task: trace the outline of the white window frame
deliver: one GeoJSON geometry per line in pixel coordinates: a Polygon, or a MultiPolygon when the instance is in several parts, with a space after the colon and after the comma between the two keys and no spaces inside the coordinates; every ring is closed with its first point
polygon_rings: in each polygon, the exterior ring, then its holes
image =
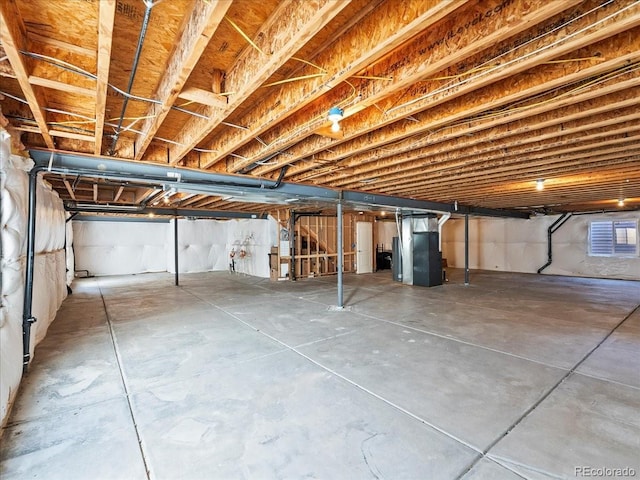
{"type": "Polygon", "coordinates": [[[599,219],[590,221],[588,227],[588,255],[596,257],[634,258],[640,256],[640,238],[639,223],[638,219],[628,218],[624,219],[599,219]],[[635,235],[636,239],[635,246],[635,253],[616,253],[615,250],[616,234],[617,236],[615,225],[622,223],[633,223],[635,226],[635,235]],[[593,253],[592,250],[593,245],[592,238],[592,225],[595,223],[611,223],[612,236],[611,253],[593,253]]]}

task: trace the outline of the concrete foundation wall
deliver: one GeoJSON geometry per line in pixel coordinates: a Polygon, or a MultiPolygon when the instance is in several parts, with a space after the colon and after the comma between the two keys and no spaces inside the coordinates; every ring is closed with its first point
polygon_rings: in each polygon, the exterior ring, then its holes
{"type": "MultiPolygon", "coordinates": [[[[534,273],[547,262],[547,228],[557,220],[559,216],[539,216],[528,220],[485,218],[473,217],[469,219],[469,268],[474,269],[534,273]]],[[[588,255],[588,234],[589,222],[596,220],[605,220],[640,219],[640,212],[622,212],[615,213],[573,216],[559,229],[553,235],[553,263],[542,272],[548,274],[604,278],[640,280],[640,257],[627,258],[613,257],[596,257],[588,255]]],[[[464,268],[464,218],[454,218],[445,223],[443,230],[443,256],[451,267],[464,268]]]]}

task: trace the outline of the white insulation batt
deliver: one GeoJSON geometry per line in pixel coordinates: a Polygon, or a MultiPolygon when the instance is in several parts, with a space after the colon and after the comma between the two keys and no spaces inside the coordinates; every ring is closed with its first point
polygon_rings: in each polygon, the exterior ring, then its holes
{"type": "MultiPolygon", "coordinates": [[[[534,273],[547,262],[547,230],[560,216],[535,216],[528,220],[487,218],[476,217],[469,219],[469,268],[486,270],[534,273]]],[[[588,230],[590,221],[599,220],[633,220],[640,219],[640,212],[622,212],[614,213],[573,216],[552,235],[552,264],[542,272],[546,274],[636,280],[640,280],[640,257],[636,256],[631,258],[588,256],[588,230]]],[[[452,218],[443,225],[443,256],[451,267],[464,268],[464,218],[452,218]]]]}
{"type": "MultiPolygon", "coordinates": [[[[0,168],[2,184],[0,188],[1,214],[1,237],[2,253],[0,266],[2,275],[0,317],[0,403],[2,423],[6,421],[7,415],[21,379],[23,359],[22,330],[25,277],[28,200],[28,172],[34,164],[29,158],[11,154],[9,135],[0,128],[0,168]]],[[[55,191],[39,177],[37,192],[37,204],[33,298],[32,314],[38,321],[32,325],[30,347],[32,358],[36,344],[43,339],[50,324],[67,293],[65,254],[65,213],[62,202],[55,191]]]]}
{"type": "MultiPolygon", "coordinates": [[[[170,223],[124,222],[113,219],[113,221],[73,221],[76,270],[88,270],[90,274],[98,276],[120,274],[129,274],[164,271],[175,273],[174,252],[174,219],[170,223]]],[[[196,220],[178,219],[178,230],[179,271],[183,273],[228,270],[233,252],[235,272],[266,278],[270,275],[268,254],[272,245],[277,245],[277,221],[270,219],[196,220]]]]}

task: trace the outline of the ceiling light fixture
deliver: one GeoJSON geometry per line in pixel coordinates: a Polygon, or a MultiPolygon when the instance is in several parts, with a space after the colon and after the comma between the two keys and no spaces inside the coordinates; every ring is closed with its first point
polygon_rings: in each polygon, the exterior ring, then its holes
{"type": "Polygon", "coordinates": [[[536,182],[536,190],[540,191],[544,190],[544,179],[538,179],[536,182]]]}
{"type": "Polygon", "coordinates": [[[336,132],[340,131],[340,126],[339,122],[344,118],[344,112],[342,108],[336,107],[332,107],[329,111],[328,116],[328,120],[332,122],[331,131],[336,132]]]}
{"type": "Polygon", "coordinates": [[[620,198],[618,201],[618,206],[620,207],[624,207],[625,205],[625,200],[624,198],[620,198]]]}

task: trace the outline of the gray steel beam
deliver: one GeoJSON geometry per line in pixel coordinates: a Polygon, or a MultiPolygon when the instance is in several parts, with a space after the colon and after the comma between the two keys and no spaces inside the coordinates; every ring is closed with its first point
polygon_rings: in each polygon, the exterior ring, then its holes
{"type": "MultiPolygon", "coordinates": [[[[137,215],[147,215],[152,214],[156,216],[173,216],[200,218],[212,218],[267,219],[266,213],[249,212],[227,211],[212,211],[193,209],[175,209],[158,207],[130,208],[123,208],[117,205],[78,205],[70,202],[65,204],[65,210],[75,212],[100,213],[137,215]]],[[[117,219],[113,217],[107,217],[112,221],[117,219]]]]}
{"type": "Polygon", "coordinates": [[[230,195],[242,200],[245,195],[247,201],[265,203],[276,203],[293,205],[297,202],[318,202],[328,205],[336,204],[341,197],[345,206],[356,209],[361,206],[368,207],[398,208],[410,211],[423,211],[528,219],[530,214],[519,211],[468,206],[451,203],[434,202],[387,195],[353,191],[340,191],[324,187],[283,182],[248,176],[225,174],[164,165],[130,161],[101,157],[86,156],[36,149],[31,149],[30,154],[37,166],[46,167],[53,173],[64,174],[76,174],[81,176],[142,181],[154,185],[172,186],[179,190],[216,195],[230,195]]]}
{"type": "Polygon", "coordinates": [[[505,217],[510,218],[529,219],[529,214],[524,212],[511,210],[486,208],[460,205],[456,202],[452,204],[447,203],[419,200],[381,194],[353,191],[343,191],[343,197],[345,204],[357,206],[359,205],[398,208],[405,210],[428,211],[434,212],[464,214],[482,216],[505,217]]]}

